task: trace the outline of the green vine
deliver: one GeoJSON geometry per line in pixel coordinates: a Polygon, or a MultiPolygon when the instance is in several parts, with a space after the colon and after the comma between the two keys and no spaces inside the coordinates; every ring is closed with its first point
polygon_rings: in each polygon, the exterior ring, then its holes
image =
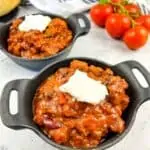
{"type": "Polygon", "coordinates": [[[101,4],[105,4],[109,3],[109,0],[99,0],[100,5],[101,4]]]}

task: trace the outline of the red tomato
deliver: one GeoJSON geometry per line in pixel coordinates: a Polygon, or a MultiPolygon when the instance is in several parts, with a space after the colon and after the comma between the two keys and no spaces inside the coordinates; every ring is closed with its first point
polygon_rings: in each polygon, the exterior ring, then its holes
{"type": "Polygon", "coordinates": [[[110,4],[106,4],[102,5],[100,4],[98,4],[96,5],[91,8],[90,15],[92,19],[95,23],[96,24],[99,26],[104,27],[105,25],[106,20],[109,15],[113,13],[113,8],[110,4]]]}
{"type": "Polygon", "coordinates": [[[124,41],[129,48],[135,50],[140,48],[145,45],[148,39],[148,32],[146,28],[142,26],[136,26],[136,27],[129,29],[125,34],[123,38],[124,41]]]}
{"type": "Polygon", "coordinates": [[[150,33],[150,15],[146,15],[142,16],[136,19],[136,21],[139,25],[143,25],[150,33]]]}
{"type": "Polygon", "coordinates": [[[134,4],[128,4],[124,6],[127,11],[132,14],[136,14],[139,13],[137,14],[141,13],[141,11],[138,5],[134,4]]]}
{"type": "Polygon", "coordinates": [[[121,38],[127,30],[131,27],[131,23],[130,18],[123,14],[111,14],[113,15],[109,16],[106,22],[106,29],[109,34],[114,38],[121,38]]]}

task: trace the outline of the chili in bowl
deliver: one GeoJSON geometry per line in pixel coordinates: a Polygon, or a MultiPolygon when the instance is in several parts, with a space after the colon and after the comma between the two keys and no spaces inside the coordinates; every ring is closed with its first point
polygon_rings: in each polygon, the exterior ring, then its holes
{"type": "Polygon", "coordinates": [[[85,61],[74,60],[70,62],[68,67],[59,68],[54,74],[49,76],[39,87],[36,92],[33,103],[34,121],[40,126],[43,131],[48,137],[56,142],[56,143],[77,148],[93,148],[100,144],[108,134],[112,132],[121,134],[125,129],[125,122],[122,115],[128,106],[129,102],[129,96],[125,93],[128,88],[128,83],[124,79],[119,76],[114,75],[113,71],[109,68],[104,69],[93,65],[89,65],[85,61]]]}
{"type": "Polygon", "coordinates": [[[82,14],[75,14],[66,19],[58,16],[50,15],[42,13],[37,13],[39,14],[35,14],[22,17],[13,20],[11,23],[3,25],[0,29],[0,46],[2,47],[2,51],[15,62],[25,67],[35,70],[39,70],[48,64],[58,60],[66,57],[69,53],[73,45],[78,37],[85,34],[89,32],[90,28],[90,23],[86,16],[82,14]]]}
{"type": "Polygon", "coordinates": [[[150,98],[150,87],[144,88],[143,89],[131,70],[134,68],[138,69],[143,75],[150,86],[150,74],[142,65],[135,61],[126,61],[113,66],[100,61],[88,58],[69,58],[50,65],[43,69],[39,75],[32,79],[15,80],[8,83],[5,87],[2,94],[0,105],[0,113],[3,124],[10,128],[15,129],[30,128],[48,143],[60,149],[68,150],[79,149],[105,149],[112,146],[123,138],[130,130],[134,121],[139,106],[150,98]],[[12,90],[18,91],[18,113],[12,116],[9,111],[9,96],[12,90]],[[91,90],[89,87],[91,84],[91,90]],[[95,86],[100,88],[94,88],[95,86]],[[85,90],[82,90],[83,86],[85,90]],[[88,89],[90,93],[87,93],[88,89]],[[100,90],[100,96],[98,90],[100,90]]]}

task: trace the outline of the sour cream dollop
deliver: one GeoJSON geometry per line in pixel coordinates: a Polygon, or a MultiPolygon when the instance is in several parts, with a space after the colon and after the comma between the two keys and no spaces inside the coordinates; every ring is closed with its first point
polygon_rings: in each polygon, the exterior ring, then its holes
{"type": "Polygon", "coordinates": [[[37,30],[41,31],[41,32],[45,30],[50,22],[51,22],[51,18],[49,16],[37,15],[28,15],[27,17],[26,15],[24,21],[20,24],[18,28],[20,31],[24,31],[27,32],[31,30],[37,30]]]}
{"type": "Polygon", "coordinates": [[[75,72],[66,83],[60,86],[59,89],[62,92],[68,93],[72,96],[78,101],[80,102],[84,102],[96,105],[97,104],[99,104],[102,100],[106,100],[105,99],[108,94],[108,91],[106,86],[99,81],[97,81],[89,77],[88,77],[87,73],[83,72],[79,70],[76,70],[75,72]]]}

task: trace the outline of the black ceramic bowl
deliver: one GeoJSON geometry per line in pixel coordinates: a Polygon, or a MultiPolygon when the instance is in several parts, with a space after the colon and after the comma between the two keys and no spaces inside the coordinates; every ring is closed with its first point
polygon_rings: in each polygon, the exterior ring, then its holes
{"type": "Polygon", "coordinates": [[[48,143],[58,148],[58,149],[69,150],[73,150],[72,148],[64,146],[57,144],[48,138],[33,121],[32,105],[32,101],[37,88],[41,83],[44,80],[50,75],[54,73],[58,68],[64,67],[69,65],[72,60],[76,59],[85,61],[89,64],[92,64],[96,66],[99,66],[104,68],[109,67],[114,71],[114,73],[124,78],[125,78],[129,85],[128,91],[127,92],[130,98],[130,102],[128,107],[125,112],[124,111],[123,117],[126,123],[126,127],[125,131],[121,134],[112,134],[108,136],[104,142],[95,148],[93,149],[98,150],[102,150],[112,146],[116,143],[120,141],[129,131],[130,130],[135,118],[139,106],[150,98],[150,87],[146,88],[141,87],[141,86],[138,81],[134,75],[132,71],[133,68],[137,68],[143,75],[148,83],[149,87],[150,85],[150,75],[148,71],[141,65],[138,62],[134,61],[129,61],[123,62],[113,66],[103,62],[92,59],[86,58],[72,58],[64,60],[63,60],[51,65],[47,66],[39,75],[32,79],[15,80],[8,83],[5,87],[2,94],[0,105],[0,113],[3,124],[10,128],[17,130],[18,129],[28,128],[34,131],[43,139],[48,143]],[[18,113],[15,115],[11,115],[9,111],[9,99],[10,93],[14,90],[18,91],[18,113]]]}
{"type": "MultiPolygon", "coordinates": [[[[59,16],[46,14],[44,13],[36,13],[39,14],[46,15],[51,17],[52,18],[58,17],[64,19],[67,23],[70,29],[72,30],[73,34],[73,39],[69,46],[64,49],[64,50],[60,52],[55,55],[48,57],[40,59],[33,59],[31,60],[20,57],[18,57],[8,52],[7,49],[8,46],[7,42],[9,30],[11,23],[1,25],[0,32],[0,46],[3,52],[11,59],[18,64],[30,69],[35,70],[39,70],[44,67],[48,64],[52,63],[52,62],[60,60],[66,57],[69,53],[75,42],[78,37],[85,34],[89,32],[90,28],[90,23],[88,19],[85,15],[81,14],[76,14],[72,15],[66,19],[59,16]]],[[[23,16],[22,18],[24,18],[23,16]]]]}

